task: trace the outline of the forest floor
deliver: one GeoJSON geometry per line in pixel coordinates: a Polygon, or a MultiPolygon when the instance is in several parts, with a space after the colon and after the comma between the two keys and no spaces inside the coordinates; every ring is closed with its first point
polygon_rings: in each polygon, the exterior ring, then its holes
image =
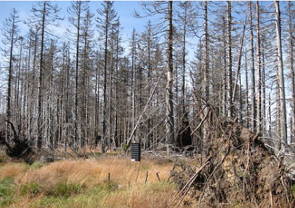
{"type": "Polygon", "coordinates": [[[3,153],[0,165],[0,207],[19,208],[123,208],[127,207],[138,208],[163,208],[170,207],[170,201],[177,191],[176,185],[168,181],[169,175],[174,164],[169,160],[161,159],[143,159],[140,163],[130,161],[130,159],[125,157],[119,157],[114,155],[108,156],[101,156],[93,159],[63,160],[50,163],[44,163],[36,162],[30,165],[26,163],[7,161],[3,153]]]}

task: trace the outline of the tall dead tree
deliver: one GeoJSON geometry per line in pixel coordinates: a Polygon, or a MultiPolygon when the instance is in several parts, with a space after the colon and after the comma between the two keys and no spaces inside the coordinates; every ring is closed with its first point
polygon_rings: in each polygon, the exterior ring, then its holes
{"type": "Polygon", "coordinates": [[[222,29],[223,45],[223,63],[224,67],[223,76],[223,113],[225,117],[227,115],[228,107],[228,93],[227,88],[228,90],[228,76],[227,59],[227,52],[226,47],[227,49],[226,36],[226,21],[224,15],[223,18],[223,25],[222,29]]]}
{"type": "Polygon", "coordinates": [[[227,41],[228,59],[228,75],[229,99],[229,117],[231,117],[231,119],[234,115],[233,96],[233,83],[232,60],[232,6],[230,1],[227,1],[227,41]]]}
{"type": "Polygon", "coordinates": [[[42,148],[43,142],[43,105],[44,85],[43,80],[44,72],[44,57],[45,41],[46,37],[45,36],[47,31],[46,30],[49,25],[54,23],[57,19],[59,19],[57,15],[58,11],[59,11],[57,6],[52,4],[51,2],[45,1],[44,2],[40,2],[38,6],[37,7],[33,7],[32,10],[34,16],[37,21],[37,27],[39,27],[41,32],[40,37],[41,35],[40,42],[40,53],[39,66],[38,99],[38,105],[37,110],[38,108],[37,117],[37,146],[39,150],[42,148]]]}
{"type": "Polygon", "coordinates": [[[255,77],[255,70],[254,51],[254,43],[253,20],[252,3],[250,0],[249,5],[249,9],[250,15],[249,13],[250,19],[250,31],[251,53],[251,76],[252,92],[251,97],[252,103],[251,101],[252,107],[252,114],[251,118],[252,122],[252,130],[255,131],[256,131],[256,108],[256,98],[255,100],[256,94],[256,89],[255,85],[256,81],[255,77]]]}
{"type": "Polygon", "coordinates": [[[45,37],[44,39],[45,33],[46,14],[47,6],[47,2],[44,2],[43,5],[43,9],[41,10],[39,10],[42,16],[41,25],[41,48],[40,55],[39,76],[38,95],[38,112],[37,131],[37,145],[38,149],[41,149],[42,147],[42,123],[43,99],[42,101],[43,97],[43,72],[44,64],[43,60],[44,56],[44,47],[45,37]]]}
{"type": "MultiPolygon", "coordinates": [[[[204,49],[205,49],[204,55],[204,59],[203,78],[203,88],[204,98],[206,102],[206,103],[203,104],[204,110],[204,111],[203,115],[207,115],[208,111],[208,107],[209,97],[210,96],[209,91],[209,40],[208,21],[208,3],[206,0],[204,3],[204,31],[205,45],[204,49]]],[[[206,120],[204,123],[203,134],[204,139],[202,143],[203,143],[203,147],[207,147],[209,140],[208,136],[209,134],[209,124],[206,120]]],[[[207,153],[207,148],[205,148],[205,149],[207,153]]]]}
{"type": "Polygon", "coordinates": [[[279,1],[275,1],[276,15],[276,33],[277,49],[277,53],[278,73],[279,87],[280,101],[279,99],[280,105],[280,125],[281,139],[279,143],[279,149],[281,149],[282,147],[282,142],[284,143],[283,147],[283,150],[286,144],[287,146],[287,125],[286,104],[285,90],[284,71],[283,58],[282,47],[281,26],[281,16],[280,5],[279,1]]]}
{"type": "Polygon", "coordinates": [[[78,119],[79,121],[78,114],[78,95],[79,69],[79,63],[80,41],[80,33],[81,15],[81,6],[82,2],[81,1],[77,1],[75,7],[76,5],[77,19],[77,25],[76,30],[77,28],[76,45],[76,51],[75,70],[75,123],[74,121],[75,129],[75,134],[74,132],[75,138],[75,142],[77,145],[78,139],[78,119]]]}
{"type": "MultiPolygon", "coordinates": [[[[9,45],[9,50],[8,48],[9,54],[9,63],[8,72],[7,91],[7,95],[6,100],[7,98],[6,113],[6,119],[11,122],[11,92],[12,88],[13,68],[13,59],[14,53],[13,55],[14,49],[14,45],[17,38],[17,33],[18,29],[17,25],[19,21],[19,18],[16,10],[14,8],[11,13],[9,18],[6,19],[5,25],[7,29],[4,34],[4,36],[6,40],[9,45]]],[[[6,141],[8,141],[9,129],[8,122],[6,125],[6,141]]]]}
{"type": "MultiPolygon", "coordinates": [[[[136,89],[137,65],[137,47],[136,32],[134,28],[132,33],[131,48],[131,85],[131,90],[132,98],[131,96],[132,110],[131,116],[132,124],[132,129],[134,129],[136,124],[136,89]]],[[[134,143],[137,140],[136,135],[136,131],[135,131],[132,139],[134,143]]]]}
{"type": "Polygon", "coordinates": [[[104,44],[104,53],[103,51],[104,57],[104,61],[103,66],[104,70],[103,79],[103,110],[102,133],[102,151],[105,152],[105,145],[111,146],[110,145],[110,138],[111,134],[107,139],[107,88],[107,75],[109,67],[109,55],[110,57],[109,50],[109,44],[110,32],[115,23],[114,23],[117,17],[117,13],[115,11],[113,7],[113,2],[109,1],[106,1],[102,3],[102,9],[98,10],[98,13],[99,17],[97,18],[98,26],[100,30],[104,44]]]}
{"type": "Polygon", "coordinates": [[[257,89],[258,93],[257,98],[257,104],[258,122],[257,129],[260,133],[263,129],[262,128],[263,121],[262,120],[262,72],[261,49],[261,45],[260,18],[260,10],[259,3],[260,2],[256,1],[256,15],[257,23],[256,21],[257,40],[257,72],[256,70],[258,80],[257,81],[257,89]]]}
{"type": "Polygon", "coordinates": [[[168,65],[166,75],[167,82],[166,85],[166,115],[167,119],[166,124],[166,133],[167,153],[169,156],[169,149],[170,149],[169,145],[172,145],[174,142],[174,118],[173,107],[174,109],[173,100],[173,2],[169,0],[168,5],[168,11],[167,9],[168,17],[168,40],[167,44],[168,44],[167,50],[168,56],[168,65]]]}
{"type": "Polygon", "coordinates": [[[290,0],[288,3],[288,12],[289,38],[289,52],[290,66],[292,85],[292,104],[293,108],[292,111],[293,115],[292,113],[293,120],[292,118],[293,124],[292,130],[291,132],[292,142],[295,142],[294,136],[295,138],[295,131],[294,133],[295,127],[295,86],[295,77],[294,58],[294,37],[295,39],[294,32],[294,13],[292,10],[293,3],[290,0]]]}

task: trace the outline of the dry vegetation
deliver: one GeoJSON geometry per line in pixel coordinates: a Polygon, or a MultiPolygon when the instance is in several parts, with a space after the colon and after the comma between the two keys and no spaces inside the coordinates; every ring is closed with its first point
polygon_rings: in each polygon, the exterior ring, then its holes
{"type": "Polygon", "coordinates": [[[126,207],[143,208],[160,208],[169,207],[169,201],[176,191],[175,185],[167,182],[172,165],[171,161],[162,162],[147,159],[139,163],[132,162],[126,158],[119,158],[112,156],[99,159],[75,160],[69,160],[59,161],[47,164],[36,162],[31,165],[27,165],[23,163],[5,162],[1,164],[0,171],[0,207],[23,208],[64,208],[68,207],[75,208],[92,208],[96,207],[111,208],[122,208],[126,207]]]}

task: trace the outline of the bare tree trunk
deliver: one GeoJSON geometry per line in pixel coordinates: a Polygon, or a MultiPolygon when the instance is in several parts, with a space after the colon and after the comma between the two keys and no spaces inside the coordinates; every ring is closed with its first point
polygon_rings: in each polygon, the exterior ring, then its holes
{"type": "Polygon", "coordinates": [[[249,128],[249,116],[250,118],[249,111],[249,88],[248,73],[248,68],[247,61],[248,63],[247,55],[247,51],[245,51],[245,77],[246,93],[246,127],[249,128]]]}
{"type": "Polygon", "coordinates": [[[166,134],[167,152],[168,156],[170,147],[168,147],[174,143],[174,123],[173,102],[173,2],[169,0],[168,5],[168,22],[169,26],[168,31],[168,51],[167,49],[168,57],[168,66],[166,76],[167,80],[166,87],[166,114],[167,118],[166,125],[166,134]]]}
{"type": "MultiPolygon", "coordinates": [[[[119,38],[120,25],[118,25],[116,36],[116,56],[115,73],[115,81],[114,98],[115,98],[114,102],[117,107],[118,105],[119,107],[118,100],[118,81],[119,61],[119,46],[120,36],[119,38]]],[[[113,124],[115,125],[114,130],[114,142],[117,148],[118,146],[119,148],[120,142],[118,140],[118,107],[115,110],[115,116],[114,114],[115,119],[115,123],[113,124]]]]}
{"type": "MultiPolygon", "coordinates": [[[[104,76],[103,95],[103,126],[102,145],[102,150],[103,154],[105,152],[106,138],[106,125],[107,101],[106,91],[107,89],[107,75],[108,57],[108,45],[109,27],[109,9],[106,9],[105,20],[105,28],[104,47],[104,76]]],[[[109,7],[109,2],[107,2],[107,7],[109,7]]]]}
{"type": "MultiPolygon", "coordinates": [[[[237,67],[238,67],[237,69],[235,81],[233,92],[233,99],[235,102],[237,91],[237,87],[239,78],[241,74],[241,67],[243,51],[244,42],[246,26],[246,20],[243,27],[242,37],[241,35],[240,44],[239,53],[237,67]]],[[[241,88],[241,85],[238,87],[241,88]]]]}
{"type": "MultiPolygon", "coordinates": [[[[132,129],[134,129],[135,128],[136,118],[135,119],[136,113],[136,102],[135,104],[136,98],[135,94],[136,92],[136,56],[136,48],[135,35],[135,31],[133,28],[132,39],[132,48],[131,66],[131,70],[132,76],[131,83],[132,101],[132,129]]],[[[135,130],[133,137],[132,136],[132,141],[135,142],[136,140],[136,132],[135,130]]]]}
{"type": "Polygon", "coordinates": [[[289,19],[288,17],[289,25],[289,49],[290,67],[291,72],[292,88],[292,101],[293,109],[292,113],[293,119],[292,118],[293,124],[291,133],[291,137],[294,139],[291,141],[295,142],[294,140],[295,134],[294,136],[295,124],[294,126],[295,122],[295,77],[294,58],[294,26],[292,21],[294,21],[295,20],[291,17],[295,15],[293,14],[292,13],[292,4],[289,0],[288,5],[288,11],[289,19]]]}
{"type": "MultiPolygon", "coordinates": [[[[147,43],[148,61],[148,70],[147,74],[148,84],[148,94],[150,94],[152,85],[152,66],[151,53],[152,37],[151,24],[149,21],[147,32],[148,32],[147,43]]],[[[149,134],[147,138],[148,139],[147,143],[148,145],[146,146],[150,147],[152,143],[153,139],[153,134],[149,134]]],[[[149,131],[152,127],[153,123],[153,119],[151,118],[149,118],[147,122],[148,122],[147,126],[149,131]]]]}
{"type": "MultiPolygon", "coordinates": [[[[100,92],[100,75],[99,62],[98,59],[96,65],[95,82],[95,111],[94,128],[94,135],[95,145],[97,148],[99,134],[98,136],[98,129],[97,131],[99,124],[99,113],[100,97],[99,98],[100,92]]],[[[98,54],[97,55],[98,57],[98,54]]]]}
{"type": "Polygon", "coordinates": [[[226,45],[227,47],[226,38],[226,22],[224,16],[223,19],[223,50],[224,48],[223,53],[224,70],[223,77],[223,113],[225,117],[227,114],[227,109],[228,98],[227,94],[228,82],[228,78],[227,61],[227,54],[226,45]]]}
{"type": "Polygon", "coordinates": [[[266,82],[265,65],[265,55],[264,46],[262,43],[262,62],[261,75],[262,97],[262,129],[262,133],[265,133],[266,131],[266,82]]]}
{"type": "Polygon", "coordinates": [[[271,107],[271,93],[269,93],[268,100],[269,98],[268,107],[268,125],[269,123],[268,128],[268,132],[269,132],[268,134],[271,139],[272,135],[272,122],[271,107]]]}
{"type": "MultiPolygon", "coordinates": [[[[70,114],[69,98],[70,76],[70,54],[69,49],[68,47],[66,51],[67,55],[67,59],[66,74],[66,95],[65,112],[65,121],[68,126],[70,114]]],[[[67,151],[68,146],[69,128],[67,125],[66,130],[65,136],[64,147],[65,151],[67,151]]]]}
{"type": "Polygon", "coordinates": [[[256,1],[256,15],[257,21],[256,25],[257,35],[257,73],[258,77],[257,84],[258,84],[257,89],[258,92],[257,103],[258,101],[257,106],[258,122],[258,126],[257,130],[260,132],[263,131],[262,126],[262,84],[261,61],[261,50],[260,25],[260,12],[259,3],[260,2],[256,1]]]}
{"type": "MultiPolygon", "coordinates": [[[[7,91],[7,99],[6,116],[8,121],[11,121],[11,90],[12,86],[13,66],[13,53],[15,37],[16,29],[16,18],[17,18],[15,9],[13,9],[12,16],[12,20],[10,38],[10,43],[9,62],[8,74],[7,91]]],[[[6,123],[6,140],[8,143],[9,128],[8,123],[6,123]]]]}
{"type": "Polygon", "coordinates": [[[255,131],[256,131],[256,98],[255,100],[256,93],[256,89],[255,82],[256,84],[255,73],[255,69],[254,62],[255,64],[254,57],[254,42],[253,25],[253,18],[252,7],[252,3],[250,0],[249,4],[250,14],[250,32],[251,50],[251,75],[252,85],[252,93],[251,97],[252,101],[252,130],[255,131]]]}
{"type": "Polygon", "coordinates": [[[44,55],[44,45],[45,39],[44,41],[45,32],[46,14],[46,10],[47,2],[44,2],[43,5],[42,17],[41,34],[41,42],[40,61],[39,79],[38,94],[38,112],[37,131],[38,137],[37,142],[37,146],[39,150],[42,148],[42,128],[43,120],[42,116],[43,112],[43,69],[44,65],[43,61],[44,55]]]}
{"type": "MultiPolygon", "coordinates": [[[[279,83],[280,103],[280,109],[281,113],[280,117],[281,131],[281,139],[287,146],[287,125],[286,106],[285,90],[284,75],[283,58],[282,49],[281,30],[281,22],[280,5],[279,1],[275,1],[276,15],[276,25],[277,45],[277,51],[278,55],[277,59],[278,63],[278,77],[279,83]]],[[[280,144],[279,149],[281,149],[281,145],[280,144]]]]}
{"type": "Polygon", "coordinates": [[[19,58],[18,69],[16,79],[16,90],[15,97],[16,107],[15,111],[17,112],[18,119],[17,117],[16,121],[18,125],[18,128],[21,129],[21,115],[22,111],[21,105],[22,89],[21,84],[22,86],[22,72],[21,74],[22,66],[22,57],[23,43],[23,39],[24,38],[20,37],[20,45],[19,58]]]}
{"type": "Polygon", "coordinates": [[[35,97],[36,79],[36,67],[37,51],[38,33],[37,28],[36,31],[33,32],[34,38],[34,48],[32,68],[33,71],[32,76],[31,92],[30,97],[31,95],[31,100],[30,104],[31,106],[29,111],[30,115],[29,133],[29,135],[27,136],[31,137],[33,130],[33,121],[34,123],[33,115],[33,111],[36,104],[35,101],[35,97]]]}
{"type": "MultiPolygon", "coordinates": [[[[206,0],[204,3],[204,19],[205,43],[205,62],[203,74],[203,81],[204,99],[207,101],[205,102],[209,102],[209,41],[208,22],[208,3],[206,0]]],[[[205,121],[204,123],[203,134],[203,142],[202,140],[203,147],[207,155],[207,146],[210,144],[208,144],[210,141],[208,137],[209,126],[208,122],[205,121]]],[[[207,115],[208,111],[207,103],[204,103],[204,116],[207,115]]]]}
{"type": "Polygon", "coordinates": [[[232,34],[231,36],[232,28],[232,18],[231,9],[232,9],[230,1],[227,1],[227,18],[228,28],[227,26],[228,34],[228,46],[228,72],[229,78],[228,82],[229,90],[229,117],[232,118],[233,118],[234,114],[233,97],[233,87],[232,68],[232,34]]]}
{"type": "Polygon", "coordinates": [[[82,2],[77,2],[78,6],[77,17],[77,27],[76,46],[76,52],[75,71],[75,117],[74,126],[75,124],[74,130],[74,134],[75,138],[74,141],[74,145],[77,145],[78,143],[78,123],[79,119],[78,112],[78,91],[79,83],[78,85],[79,79],[79,59],[80,41],[80,36],[81,10],[81,6],[82,2]]]}
{"type": "Polygon", "coordinates": [[[182,115],[182,118],[186,111],[185,106],[185,93],[186,91],[185,86],[185,82],[186,64],[186,45],[187,27],[187,7],[185,7],[184,10],[184,16],[183,33],[183,39],[182,56],[182,85],[181,89],[182,93],[182,101],[181,99],[182,112],[181,117],[182,115]]]}

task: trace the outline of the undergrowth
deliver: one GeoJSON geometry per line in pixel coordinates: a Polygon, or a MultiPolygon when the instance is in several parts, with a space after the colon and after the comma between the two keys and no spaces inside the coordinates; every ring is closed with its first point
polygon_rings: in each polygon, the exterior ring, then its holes
{"type": "Polygon", "coordinates": [[[4,207],[12,203],[15,191],[15,185],[13,179],[9,177],[5,178],[0,181],[0,207],[4,207]]]}
{"type": "Polygon", "coordinates": [[[145,160],[140,163],[135,163],[127,159],[111,157],[94,160],[68,160],[55,162],[46,164],[38,162],[28,165],[20,163],[4,162],[0,167],[0,207],[11,208],[126,208],[130,207],[135,208],[167,208],[172,195],[175,194],[176,188],[173,184],[167,182],[172,165],[172,163],[157,164],[154,160],[145,160]],[[161,181],[158,180],[156,173],[160,175],[161,181]]]}

